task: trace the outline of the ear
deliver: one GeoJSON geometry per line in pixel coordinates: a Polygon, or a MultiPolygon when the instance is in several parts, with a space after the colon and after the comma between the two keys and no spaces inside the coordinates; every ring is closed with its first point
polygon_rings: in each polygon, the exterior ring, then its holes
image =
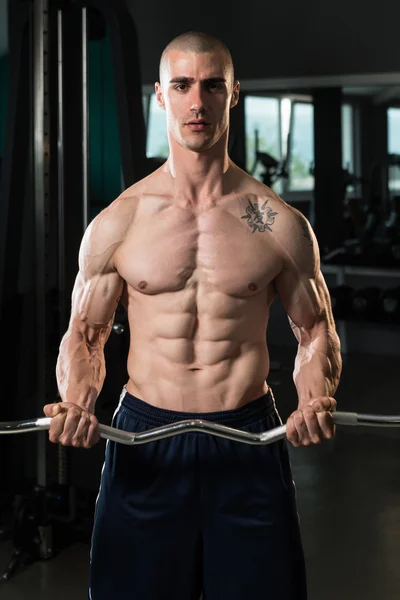
{"type": "Polygon", "coordinates": [[[234,84],[233,90],[230,107],[231,108],[235,107],[237,104],[239,99],[240,83],[237,79],[234,84]]]}
{"type": "Polygon", "coordinates": [[[163,95],[161,88],[161,84],[158,82],[155,83],[155,88],[156,100],[158,105],[165,110],[164,96],[163,95]]]}

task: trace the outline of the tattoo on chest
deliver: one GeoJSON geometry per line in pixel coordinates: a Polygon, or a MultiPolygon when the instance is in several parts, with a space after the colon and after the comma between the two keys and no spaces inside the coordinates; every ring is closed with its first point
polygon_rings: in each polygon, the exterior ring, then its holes
{"type": "Polygon", "coordinates": [[[249,202],[249,206],[246,207],[246,214],[240,218],[248,220],[248,225],[253,229],[252,234],[256,231],[264,232],[268,230],[272,232],[271,226],[275,223],[275,217],[278,213],[273,211],[270,207],[267,206],[269,200],[267,200],[260,206],[255,203],[249,202]]]}

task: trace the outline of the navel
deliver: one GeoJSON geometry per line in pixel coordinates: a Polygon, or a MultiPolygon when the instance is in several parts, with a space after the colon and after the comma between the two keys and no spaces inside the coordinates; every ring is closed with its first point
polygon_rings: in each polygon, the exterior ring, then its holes
{"type": "Polygon", "coordinates": [[[140,281],[138,285],[139,289],[145,289],[147,286],[147,282],[145,281],[140,281]]]}
{"type": "Polygon", "coordinates": [[[248,289],[251,291],[256,291],[258,289],[256,284],[255,283],[251,283],[248,285],[248,289]]]}

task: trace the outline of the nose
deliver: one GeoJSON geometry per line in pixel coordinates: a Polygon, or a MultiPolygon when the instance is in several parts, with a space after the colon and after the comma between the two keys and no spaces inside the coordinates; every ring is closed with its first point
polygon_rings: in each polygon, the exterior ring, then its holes
{"type": "Polygon", "coordinates": [[[197,84],[192,86],[190,94],[190,108],[193,112],[197,112],[199,113],[204,112],[206,105],[205,95],[205,91],[200,84],[197,84]]]}

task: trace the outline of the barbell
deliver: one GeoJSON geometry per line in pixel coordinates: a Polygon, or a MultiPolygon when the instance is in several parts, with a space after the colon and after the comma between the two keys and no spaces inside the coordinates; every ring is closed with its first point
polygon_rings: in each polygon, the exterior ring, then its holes
{"type": "MultiPolygon", "coordinates": [[[[141,432],[135,433],[120,430],[104,424],[99,424],[99,432],[101,438],[128,445],[143,444],[190,432],[200,432],[205,433],[239,442],[255,445],[266,445],[286,437],[286,424],[261,433],[253,433],[247,432],[216,423],[199,419],[190,419],[169,424],[141,432]]],[[[338,411],[332,413],[335,424],[340,425],[357,426],[400,427],[400,415],[391,416],[387,415],[360,414],[352,412],[342,412],[338,411]]],[[[24,421],[0,422],[0,434],[16,434],[49,430],[51,419],[47,417],[24,421]]]]}

